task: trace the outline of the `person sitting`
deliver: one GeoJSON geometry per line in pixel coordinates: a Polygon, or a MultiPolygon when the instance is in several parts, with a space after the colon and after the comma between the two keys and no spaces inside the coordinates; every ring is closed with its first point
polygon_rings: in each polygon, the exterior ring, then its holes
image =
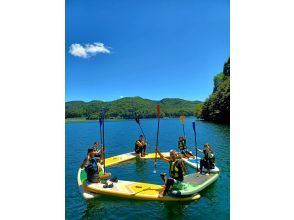
{"type": "Polygon", "coordinates": [[[135,143],[135,152],[138,154],[139,158],[144,157],[146,154],[146,148],[147,144],[144,139],[143,135],[140,135],[138,140],[135,143]]]}
{"type": "Polygon", "coordinates": [[[186,157],[187,158],[194,158],[194,155],[190,152],[187,150],[186,141],[185,137],[181,136],[179,137],[178,146],[179,150],[180,148],[180,153],[186,157]]]}
{"type": "Polygon", "coordinates": [[[84,167],[87,174],[87,180],[91,182],[92,183],[98,183],[102,180],[106,181],[106,185],[102,186],[110,189],[113,185],[113,183],[107,181],[110,178],[111,174],[112,173],[105,173],[103,167],[97,158],[95,158],[95,151],[93,148],[89,148],[91,149],[88,149],[88,153],[81,166],[79,166],[83,169],[84,167]]]}
{"type": "Polygon", "coordinates": [[[166,177],[166,173],[161,173],[160,176],[164,183],[163,191],[160,192],[158,196],[160,198],[161,198],[166,195],[171,186],[174,188],[178,189],[182,189],[182,184],[183,178],[184,180],[183,174],[187,172],[187,171],[182,159],[176,159],[177,155],[175,150],[171,150],[170,153],[170,160],[169,160],[162,155],[159,151],[157,151],[159,155],[163,161],[168,162],[169,166],[169,178],[166,177]]]}
{"type": "Polygon", "coordinates": [[[206,143],[205,145],[204,143],[204,150],[200,150],[197,146],[196,149],[200,152],[204,154],[204,156],[200,161],[200,172],[202,175],[203,171],[203,167],[205,167],[206,168],[208,172],[205,174],[208,175],[210,174],[210,169],[214,169],[215,167],[215,155],[211,148],[210,144],[206,143]]]}

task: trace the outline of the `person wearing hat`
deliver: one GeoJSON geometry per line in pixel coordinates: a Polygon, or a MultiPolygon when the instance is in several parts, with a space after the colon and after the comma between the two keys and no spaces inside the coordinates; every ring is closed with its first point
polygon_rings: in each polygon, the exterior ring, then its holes
{"type": "Polygon", "coordinates": [[[139,158],[143,157],[147,154],[146,151],[145,153],[147,144],[145,140],[144,141],[144,136],[142,135],[140,135],[138,140],[135,143],[135,152],[138,154],[139,158]]]}
{"type": "Polygon", "coordinates": [[[161,173],[160,175],[164,183],[163,191],[160,192],[158,196],[160,198],[161,198],[166,195],[168,191],[171,187],[179,189],[182,189],[182,184],[183,178],[184,180],[183,174],[187,172],[186,168],[183,162],[183,159],[175,159],[177,158],[177,154],[175,150],[171,150],[170,153],[170,160],[169,160],[162,155],[159,151],[157,151],[162,160],[168,163],[169,165],[169,178],[166,177],[166,173],[161,173]]]}
{"type": "MultiPolygon", "coordinates": [[[[93,148],[89,148],[88,151],[87,157],[85,158],[81,166],[79,166],[83,169],[84,168],[87,174],[87,180],[93,183],[98,183],[102,181],[102,180],[106,180],[110,178],[111,174],[112,173],[104,173],[104,171],[103,167],[99,161],[99,159],[95,158],[95,151],[93,148]]],[[[106,187],[109,188],[113,187],[113,183],[111,182],[106,181],[106,187]]]]}

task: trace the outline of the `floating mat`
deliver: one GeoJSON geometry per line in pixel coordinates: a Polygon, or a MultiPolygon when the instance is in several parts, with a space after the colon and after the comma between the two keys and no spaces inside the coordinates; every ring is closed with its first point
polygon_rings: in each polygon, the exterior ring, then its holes
{"type": "Polygon", "coordinates": [[[196,194],[198,191],[198,186],[196,185],[185,182],[183,182],[182,185],[181,189],[171,189],[169,190],[169,194],[176,196],[187,196],[196,194]]]}
{"type": "MultiPolygon", "coordinates": [[[[197,157],[198,159],[198,163],[196,163],[196,159],[189,159],[183,158],[183,160],[186,164],[195,169],[198,167],[199,170],[200,168],[200,159],[202,158],[197,157]]],[[[218,167],[216,165],[214,169],[210,169],[211,174],[212,173],[216,173],[220,171],[218,167]]],[[[206,172],[207,172],[207,169],[203,167],[203,171],[206,172]]]]}
{"type": "Polygon", "coordinates": [[[217,180],[219,176],[219,173],[211,173],[211,174],[207,176],[207,175],[192,173],[194,174],[191,174],[184,176],[184,181],[182,182],[187,183],[193,185],[195,190],[195,193],[197,193],[204,189],[217,180]]]}
{"type": "MultiPolygon", "coordinates": [[[[138,155],[134,152],[129,152],[131,153],[127,153],[111,157],[105,159],[105,165],[106,167],[114,165],[131,160],[136,158],[137,156],[138,155]]],[[[149,154],[144,156],[142,159],[154,159],[155,157],[155,153],[149,153],[149,154]]],[[[164,157],[169,157],[169,152],[165,152],[163,153],[162,153],[164,157]]],[[[160,158],[158,154],[157,155],[158,160],[160,158]]]]}
{"type": "Polygon", "coordinates": [[[85,199],[93,198],[97,195],[103,195],[114,196],[131,199],[145,200],[168,201],[189,201],[196,200],[200,198],[199,194],[183,197],[166,196],[162,198],[158,198],[159,193],[163,190],[163,187],[159,185],[139,182],[136,182],[120,180],[119,179],[117,183],[113,183],[113,188],[103,188],[104,184],[98,183],[91,183],[86,180],[86,174],[84,169],[79,169],[78,174],[78,183],[81,191],[85,199]]]}

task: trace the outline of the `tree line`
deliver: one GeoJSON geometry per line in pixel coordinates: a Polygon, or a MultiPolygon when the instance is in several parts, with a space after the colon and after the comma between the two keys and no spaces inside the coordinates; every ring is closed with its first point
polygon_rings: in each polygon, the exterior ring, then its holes
{"type": "Polygon", "coordinates": [[[65,118],[78,118],[83,117],[89,120],[97,119],[100,117],[101,109],[104,108],[106,109],[105,117],[111,119],[131,119],[136,117],[143,118],[153,118],[157,117],[156,109],[156,105],[160,103],[161,109],[161,117],[179,117],[180,115],[193,116],[195,115],[195,110],[197,105],[201,103],[200,101],[189,101],[181,99],[173,98],[168,98],[157,101],[146,99],[139,97],[127,97],[117,100],[108,102],[98,101],[85,102],[81,101],[71,101],[65,103],[65,118]]]}
{"type": "Polygon", "coordinates": [[[214,78],[214,88],[212,94],[202,103],[196,107],[196,116],[205,120],[228,124],[230,123],[230,57],[225,63],[223,68],[223,72],[217,74],[214,78]]]}

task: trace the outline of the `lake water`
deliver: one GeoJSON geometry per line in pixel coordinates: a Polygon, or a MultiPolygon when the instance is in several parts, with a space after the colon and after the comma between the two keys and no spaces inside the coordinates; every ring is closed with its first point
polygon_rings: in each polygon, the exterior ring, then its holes
{"type": "MultiPolygon", "coordinates": [[[[87,153],[87,149],[96,141],[100,141],[99,132],[99,121],[87,121],[85,122],[69,122],[65,123],[66,140],[65,147],[65,201],[66,219],[151,219],[230,219],[230,127],[226,125],[222,125],[200,121],[196,121],[197,139],[197,144],[202,148],[205,143],[210,143],[216,154],[216,164],[221,170],[220,176],[218,180],[206,189],[200,193],[201,197],[199,200],[191,202],[162,202],[130,200],[106,196],[86,201],[83,198],[79,191],[77,183],[77,171],[87,153]]],[[[140,134],[140,129],[134,120],[107,120],[105,123],[105,135],[106,157],[109,157],[133,151],[134,149],[134,143],[140,134]]],[[[122,180],[126,180],[153,183],[163,185],[159,176],[159,172],[168,172],[168,165],[160,160],[157,164],[157,174],[153,174],[153,160],[137,160],[107,168],[106,171],[122,180]]],[[[177,141],[179,136],[183,134],[182,126],[179,119],[161,119],[160,123],[159,142],[159,151],[164,152],[177,148],[177,141]]],[[[157,119],[141,119],[140,122],[146,136],[151,146],[147,151],[154,152],[154,147],[156,139],[157,119]]],[[[191,146],[194,146],[194,136],[192,127],[192,123],[195,119],[192,117],[185,120],[185,130],[187,138],[187,146],[192,150],[191,146]]],[[[195,172],[192,168],[188,168],[189,173],[195,172]]],[[[199,152],[197,156],[202,156],[199,152]]]]}

